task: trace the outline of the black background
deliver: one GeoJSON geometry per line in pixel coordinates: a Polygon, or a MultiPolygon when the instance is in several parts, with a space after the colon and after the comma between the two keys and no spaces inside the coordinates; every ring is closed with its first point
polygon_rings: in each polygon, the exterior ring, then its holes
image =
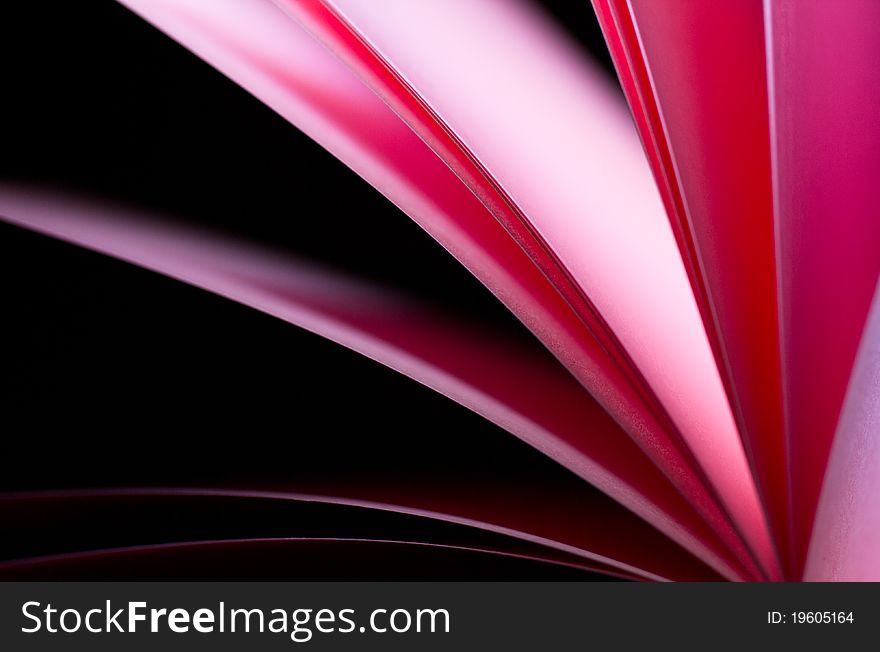
{"type": "MultiPolygon", "coordinates": [[[[566,473],[509,435],[453,403],[379,365],[268,316],[144,270],[0,223],[0,483],[5,490],[262,481],[307,474],[329,477],[364,473],[461,475],[482,482],[513,476],[567,483],[566,473]]],[[[120,200],[226,230],[407,290],[518,337],[523,329],[486,290],[411,221],[341,163],[226,78],[119,5],[106,0],[85,2],[9,2],[0,4],[0,180],[35,182],[120,200]]],[[[564,28],[610,72],[609,63],[588,1],[544,3],[564,28]]],[[[437,540],[439,525],[359,515],[343,519],[357,536],[379,536],[405,527],[411,537],[437,540]]],[[[278,535],[307,536],[325,535],[339,511],[315,509],[278,535]]],[[[38,536],[12,532],[6,556],[36,553],[47,532],[38,536]]],[[[114,542],[110,525],[85,542],[63,533],[56,547],[75,549],[114,542]]],[[[524,574],[559,573],[522,568],[524,574]]]]}

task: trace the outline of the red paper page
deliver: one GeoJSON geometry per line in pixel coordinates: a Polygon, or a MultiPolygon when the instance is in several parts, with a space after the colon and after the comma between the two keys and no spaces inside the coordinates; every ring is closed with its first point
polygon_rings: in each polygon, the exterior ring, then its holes
{"type": "Polygon", "coordinates": [[[612,94],[540,18],[506,3],[388,3],[381,12],[369,12],[363,4],[282,1],[283,5],[340,54],[435,150],[501,220],[578,312],[613,360],[625,369],[622,384],[605,368],[582,380],[678,485],[746,564],[751,562],[738,537],[699,480],[704,472],[740,530],[767,565],[772,561],[772,546],[745,458],[672,235],[628,119],[612,94]],[[656,421],[648,420],[627,402],[636,387],[637,402],[647,402],[656,421]],[[698,459],[698,469],[692,470],[691,453],[698,459]],[[679,446],[678,431],[686,444],[679,446]]]}
{"type": "Polygon", "coordinates": [[[816,516],[804,576],[805,581],[880,581],[880,508],[877,503],[880,492],[880,286],[878,286],[858,354],[831,452],[816,516]]]}
{"type": "Polygon", "coordinates": [[[783,444],[770,160],[768,105],[765,72],[763,14],[760,2],[707,3],[696,0],[673,0],[669,2],[595,0],[595,5],[644,143],[666,203],[716,355],[773,524],[773,535],[787,553],[787,477],[783,444]]]}
{"type": "Polygon", "coordinates": [[[770,84],[771,138],[778,262],[786,436],[790,459],[793,539],[796,567],[802,568],[829,451],[849,378],[880,270],[880,212],[877,201],[877,172],[880,168],[880,73],[877,28],[880,23],[880,4],[871,0],[850,0],[836,3],[779,1],[767,4],[767,47],[770,84]]]}

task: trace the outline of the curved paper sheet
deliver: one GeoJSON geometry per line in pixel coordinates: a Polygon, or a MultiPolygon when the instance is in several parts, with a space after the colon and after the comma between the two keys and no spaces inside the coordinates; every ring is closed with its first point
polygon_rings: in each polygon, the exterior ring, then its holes
{"type": "Polygon", "coordinates": [[[877,199],[877,178],[880,167],[880,50],[880,3],[870,0],[835,2],[765,1],[773,163],[774,214],[776,218],[785,421],[791,477],[793,541],[796,570],[802,569],[828,456],[855,357],[880,271],[880,210],[877,199]]]}
{"type": "Polygon", "coordinates": [[[339,54],[435,150],[505,226],[577,312],[613,363],[580,379],[692,501],[743,562],[753,568],[750,556],[700,480],[704,473],[739,529],[762,559],[772,559],[772,548],[758,497],[679,255],[637,140],[621,104],[567,44],[540,17],[521,9],[517,3],[389,2],[377,13],[363,3],[277,0],[339,54]],[[647,402],[649,413],[633,406],[647,402]]]}
{"type": "Polygon", "coordinates": [[[8,221],[79,244],[165,274],[248,305],[312,331],[378,361],[442,393],[506,429],[622,503],[728,576],[741,577],[740,571],[733,566],[683,500],[633,444],[617,428],[613,421],[541,347],[530,350],[434,312],[414,301],[271,252],[154,219],[139,218],[121,208],[109,208],[32,192],[7,190],[0,185],[0,215],[8,221]]]}
{"type": "MultiPolygon", "coordinates": [[[[600,566],[609,572],[653,581],[713,579],[713,574],[692,557],[600,494],[589,490],[580,493],[580,503],[550,491],[529,495],[528,486],[469,486],[467,500],[462,500],[465,487],[456,487],[452,480],[438,484],[430,477],[425,483],[414,482],[409,485],[397,481],[341,482],[335,491],[320,492],[319,487],[296,482],[297,490],[261,490],[250,488],[134,488],[37,492],[0,496],[0,514],[13,523],[58,522],[58,514],[82,514],[83,523],[126,509],[137,518],[149,519],[154,512],[179,520],[183,514],[219,509],[233,501],[294,508],[298,505],[325,505],[381,511],[473,528],[471,537],[460,532],[433,543],[488,547],[504,552],[523,552],[555,562],[592,569],[600,566]],[[549,508],[556,515],[569,518],[569,523],[552,523],[541,513],[549,508]]],[[[236,539],[269,533],[274,537],[284,530],[273,517],[273,523],[246,523],[235,532],[236,539]]],[[[199,532],[177,534],[165,525],[159,540],[186,542],[199,532]]],[[[112,547],[154,543],[156,538],[114,543],[112,547]]],[[[292,532],[297,536],[312,534],[295,523],[292,532]]],[[[217,538],[217,531],[206,526],[202,528],[210,538],[217,538]]],[[[391,533],[394,537],[413,536],[405,531],[391,533]]],[[[235,519],[236,511],[229,508],[228,518],[235,519]]],[[[346,530],[341,538],[353,538],[346,530]]],[[[337,527],[330,537],[338,538],[337,527]]]]}
{"type": "MultiPolygon", "coordinates": [[[[416,578],[439,581],[455,576],[494,579],[522,576],[530,577],[537,570],[544,576],[555,567],[570,567],[591,572],[603,573],[605,568],[573,565],[531,553],[406,541],[331,539],[285,539],[258,538],[238,540],[212,540],[151,545],[73,553],[0,565],[0,576],[9,581],[150,581],[173,580],[202,581],[220,578],[229,581],[279,580],[314,581],[342,580],[387,581],[389,577],[401,580],[416,578]]],[[[634,579],[624,573],[611,573],[623,579],[634,579]]]]}
{"type": "Polygon", "coordinates": [[[264,0],[158,0],[151,2],[124,0],[127,4],[208,60],[322,143],[409,213],[488,285],[599,398],[601,403],[625,427],[674,480],[676,485],[749,568],[756,570],[691,460],[689,452],[680,450],[675,440],[644,400],[651,390],[632,386],[597,339],[584,337],[584,324],[565,301],[494,222],[469,211],[474,199],[466,190],[443,181],[446,167],[411,146],[419,141],[362,85],[323,49],[306,39],[299,28],[278,19],[278,11],[264,0]]]}
{"type": "Polygon", "coordinates": [[[818,508],[804,576],[805,581],[880,581],[880,442],[880,287],[879,285],[860,348],[831,453],[818,508]]]}
{"type": "MultiPolygon", "coordinates": [[[[732,401],[732,405],[773,524],[774,535],[786,551],[788,501],[782,426],[775,263],[763,16],[760,1],[708,3],[697,0],[672,0],[662,3],[639,0],[593,0],[661,191],[732,401]]],[[[780,577],[771,542],[765,540],[763,561],[771,577],[780,577]]]]}

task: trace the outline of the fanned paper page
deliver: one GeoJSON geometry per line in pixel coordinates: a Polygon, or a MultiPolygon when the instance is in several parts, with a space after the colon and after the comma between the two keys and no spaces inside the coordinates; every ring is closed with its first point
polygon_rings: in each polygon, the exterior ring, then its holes
{"type": "Polygon", "coordinates": [[[11,192],[0,187],[0,211],[15,223],[127,260],[236,300],[317,333],[379,361],[440,392],[512,432],[670,534],[726,574],[736,576],[714,553],[712,534],[695,519],[688,506],[617,426],[546,353],[501,342],[477,328],[454,322],[412,300],[309,265],[206,233],[173,226],[154,217],[133,215],[120,208],[104,207],[68,197],[49,200],[44,193],[11,192]]]}
{"type": "Polygon", "coordinates": [[[756,553],[765,569],[773,566],[771,547],[746,463],[708,347],[675,245],[636,138],[619,103],[595,72],[575,55],[545,21],[513,3],[388,2],[381,13],[365,11],[363,4],[331,3],[335,12],[318,3],[285,1],[284,6],[302,19],[355,67],[418,132],[431,131],[433,115],[465,150],[457,152],[432,135],[423,136],[508,228],[569,303],[602,347],[597,368],[579,377],[692,502],[748,566],[756,553]],[[705,472],[712,478],[722,502],[720,506],[696,478],[705,472]],[[408,92],[431,112],[406,111],[408,92]],[[682,403],[683,395],[699,397],[698,405],[682,403]],[[481,168],[469,173],[467,166],[476,159],[481,168]],[[743,531],[752,553],[741,543],[743,531]],[[389,67],[394,75],[380,74],[389,67]]]}
{"type": "Polygon", "coordinates": [[[754,2],[720,3],[717,7],[681,0],[661,11],[656,2],[595,1],[644,139],[674,224],[678,227],[683,257],[690,261],[694,292],[705,299],[704,319],[718,328],[719,344],[716,354],[720,368],[730,374],[728,387],[777,538],[779,552],[794,577],[800,574],[828,453],[855,352],[880,267],[880,221],[871,190],[878,165],[878,72],[869,62],[877,53],[877,40],[870,27],[878,21],[878,4],[859,0],[843,3],[754,2]]]}
{"type": "MultiPolygon", "coordinates": [[[[447,475],[404,481],[382,478],[317,483],[293,478],[285,487],[217,481],[212,487],[136,487],[20,493],[0,498],[0,516],[92,509],[157,501],[171,509],[209,509],[242,501],[385,511],[471,528],[477,538],[434,544],[433,554],[521,559],[641,580],[860,580],[880,578],[878,373],[880,217],[872,192],[880,165],[880,76],[878,66],[880,4],[867,0],[842,3],[593,0],[624,96],[550,20],[528,2],[492,0],[119,0],[124,5],[246,90],[341,161],[426,231],[519,319],[533,337],[526,344],[376,283],[144,211],[16,182],[0,183],[0,218],[17,225],[147,268],[277,317],[360,353],[459,403],[536,449],[558,466],[559,485],[514,477],[492,487],[447,475]]],[[[268,554],[284,545],[378,559],[402,546],[415,555],[426,542],[378,537],[368,542],[276,539],[263,521],[249,524],[248,539],[234,545],[206,531],[202,541],[158,546],[137,543],[0,562],[0,578],[75,575],[78,568],[147,567],[164,553],[173,564],[209,546],[222,555],[268,554]]],[[[332,215],[339,224],[374,216],[332,215]]]]}
{"type": "Polygon", "coordinates": [[[880,269],[880,214],[876,200],[876,179],[880,164],[880,92],[880,69],[874,64],[879,50],[875,26],[880,20],[880,3],[858,0],[833,7],[824,3],[799,3],[786,0],[766,5],[773,175],[778,258],[777,263],[786,438],[790,458],[793,554],[796,573],[801,569],[830,448],[880,269]]]}
{"type": "Polygon", "coordinates": [[[880,581],[880,562],[877,551],[880,546],[880,513],[876,500],[880,487],[880,392],[880,292],[875,292],[872,309],[864,333],[838,425],[813,530],[804,578],[809,581],[880,581]]]}
{"type": "Polygon", "coordinates": [[[777,541],[787,540],[787,486],[782,427],[778,337],[774,237],[769,150],[769,131],[762,7],[756,2],[721,2],[709,10],[699,2],[624,2],[596,0],[595,5],[616,62],[680,246],[705,323],[712,325],[714,351],[777,541]]]}

